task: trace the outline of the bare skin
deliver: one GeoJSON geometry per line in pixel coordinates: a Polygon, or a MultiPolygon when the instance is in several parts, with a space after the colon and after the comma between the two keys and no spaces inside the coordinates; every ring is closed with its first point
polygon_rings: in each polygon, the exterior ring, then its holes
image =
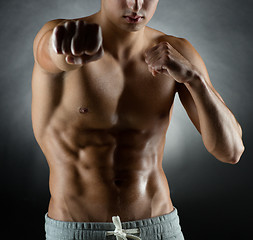
{"type": "MultiPolygon", "coordinates": [[[[144,51],[155,43],[164,40],[164,34],[147,27],[145,48],[125,64],[115,60],[106,49],[104,56],[98,61],[85,65],[81,68],[58,75],[54,81],[44,81],[39,73],[39,66],[35,66],[34,73],[33,94],[41,94],[42,96],[33,102],[33,125],[40,124],[35,121],[41,121],[40,130],[41,136],[36,138],[50,166],[50,189],[51,197],[48,214],[53,219],[68,221],[103,222],[111,222],[112,216],[119,215],[122,221],[134,220],[148,218],[168,213],[173,210],[168,183],[162,167],[162,162],[166,133],[170,120],[176,88],[176,82],[163,74],[154,78],[149,71],[143,57],[144,51]]],[[[88,17],[84,21],[93,22],[92,18],[88,17]]]]}
{"type": "MultiPolygon", "coordinates": [[[[73,70],[56,73],[45,72],[36,62],[34,66],[32,88],[33,93],[32,108],[32,118],[35,137],[47,160],[50,168],[50,178],[49,182],[51,197],[48,212],[49,217],[57,220],[83,222],[112,222],[112,216],[119,215],[122,221],[130,221],[148,218],[170,213],[173,209],[169,186],[162,165],[167,130],[170,123],[174,99],[177,89],[177,82],[168,75],[160,74],[155,77],[151,74],[143,56],[145,50],[165,40],[179,51],[181,46],[178,39],[146,26],[141,43],[135,52],[126,58],[117,56],[110,50],[114,48],[109,41],[105,41],[103,57],[73,70]]],[[[94,14],[81,19],[87,22],[100,24],[98,16],[94,14]]]]}

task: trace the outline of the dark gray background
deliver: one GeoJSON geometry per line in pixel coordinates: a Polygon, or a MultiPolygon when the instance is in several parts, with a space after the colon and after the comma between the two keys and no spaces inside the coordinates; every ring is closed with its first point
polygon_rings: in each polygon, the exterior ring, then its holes
{"type": "MultiPolygon", "coordinates": [[[[175,105],[171,123],[167,133],[167,139],[163,164],[171,190],[172,201],[178,209],[183,232],[187,240],[196,239],[249,239],[251,217],[253,213],[252,180],[252,106],[251,92],[253,87],[252,79],[253,33],[253,2],[249,0],[197,0],[193,1],[183,0],[160,0],[156,13],[148,25],[167,34],[185,38],[190,41],[202,57],[205,63],[214,87],[218,91],[241,125],[243,130],[243,139],[246,149],[239,163],[235,165],[226,164],[219,161],[207,152],[203,144],[201,137],[188,117],[176,94],[175,105]]],[[[100,10],[100,0],[65,0],[23,1],[11,0],[0,3],[1,32],[0,36],[1,44],[1,52],[0,61],[1,71],[0,92],[1,120],[0,131],[1,135],[0,174],[1,191],[0,195],[1,203],[1,235],[3,230],[12,235],[9,239],[19,236],[19,239],[44,239],[44,214],[46,213],[49,199],[48,182],[48,168],[45,158],[36,141],[33,134],[31,120],[31,82],[33,66],[33,40],[40,28],[49,20],[60,18],[75,18],[90,15],[100,10]]]]}

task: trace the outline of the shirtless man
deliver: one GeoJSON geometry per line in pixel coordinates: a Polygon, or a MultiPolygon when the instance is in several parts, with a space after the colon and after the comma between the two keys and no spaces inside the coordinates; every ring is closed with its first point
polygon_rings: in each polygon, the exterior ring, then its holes
{"type": "Polygon", "coordinates": [[[33,47],[35,60],[32,81],[32,119],[34,134],[48,162],[50,170],[50,178],[49,183],[51,196],[48,212],[45,217],[46,236],[48,240],[63,239],[140,239],[144,240],[163,239],[184,239],[179,223],[179,217],[170,197],[170,191],[162,165],[166,133],[170,122],[173,106],[174,97],[177,91],[181,101],[189,117],[201,135],[206,149],[221,162],[233,164],[238,162],[244,150],[241,127],[211,83],[205,64],[193,46],[185,39],[172,36],[146,26],[154,14],[159,0],[101,0],[101,10],[90,16],[71,20],[59,19],[47,22],[35,37],[33,47]]]}

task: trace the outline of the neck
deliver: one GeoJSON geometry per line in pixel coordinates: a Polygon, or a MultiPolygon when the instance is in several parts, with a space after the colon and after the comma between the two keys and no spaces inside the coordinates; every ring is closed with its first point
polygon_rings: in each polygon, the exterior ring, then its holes
{"type": "Polygon", "coordinates": [[[122,29],[120,29],[117,25],[113,23],[100,11],[99,13],[98,11],[98,20],[102,29],[103,40],[103,44],[104,50],[110,52],[115,59],[121,60],[127,60],[142,51],[144,45],[144,41],[145,37],[144,35],[145,27],[137,31],[129,31],[122,29]]]}

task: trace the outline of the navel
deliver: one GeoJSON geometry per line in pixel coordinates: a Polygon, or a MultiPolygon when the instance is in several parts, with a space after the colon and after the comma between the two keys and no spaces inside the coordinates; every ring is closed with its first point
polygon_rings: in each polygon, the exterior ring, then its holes
{"type": "Polygon", "coordinates": [[[116,187],[121,187],[123,183],[123,181],[121,180],[116,179],[115,181],[114,179],[114,183],[116,187]]]}
{"type": "Polygon", "coordinates": [[[83,114],[88,113],[88,108],[82,107],[80,107],[79,110],[79,112],[83,114]]]}

